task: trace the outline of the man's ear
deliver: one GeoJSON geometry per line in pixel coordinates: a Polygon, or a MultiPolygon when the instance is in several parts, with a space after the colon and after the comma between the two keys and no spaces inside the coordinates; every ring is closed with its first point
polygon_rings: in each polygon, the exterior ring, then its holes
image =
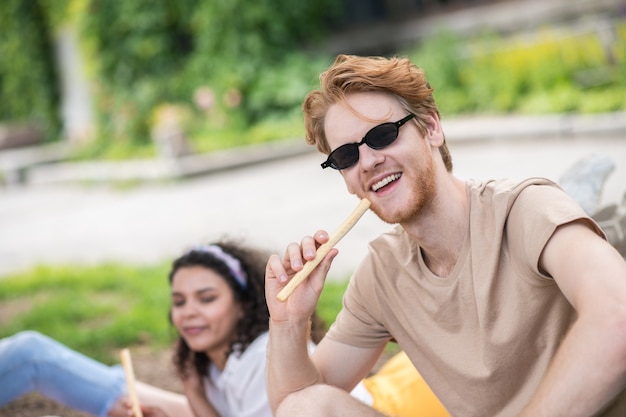
{"type": "Polygon", "coordinates": [[[427,135],[427,139],[431,145],[435,147],[439,147],[443,145],[445,138],[441,126],[438,114],[436,112],[432,112],[426,120],[427,135]]]}

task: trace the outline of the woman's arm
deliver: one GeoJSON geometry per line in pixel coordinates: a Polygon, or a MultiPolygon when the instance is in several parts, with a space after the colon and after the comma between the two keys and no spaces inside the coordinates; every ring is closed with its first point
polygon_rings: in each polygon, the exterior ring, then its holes
{"type": "Polygon", "coordinates": [[[185,396],[181,394],[165,390],[139,381],[137,381],[136,386],[137,394],[141,403],[150,406],[155,406],[163,410],[168,416],[185,417],[194,417],[194,415],[185,396]]]}
{"type": "MultiPolygon", "coordinates": [[[[165,415],[171,417],[195,417],[184,395],[156,387],[140,381],[136,381],[135,387],[137,392],[137,395],[145,417],[153,417],[165,415]]],[[[108,417],[128,417],[128,413],[131,409],[130,402],[126,396],[122,396],[112,405],[107,414],[108,417]]]]}

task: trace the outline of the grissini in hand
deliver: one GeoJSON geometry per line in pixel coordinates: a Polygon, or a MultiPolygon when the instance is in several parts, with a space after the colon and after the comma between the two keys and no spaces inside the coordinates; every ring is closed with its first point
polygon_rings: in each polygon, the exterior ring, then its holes
{"type": "Polygon", "coordinates": [[[135,388],[135,378],[129,349],[125,348],[120,353],[122,363],[125,373],[129,397],[131,402],[133,414],[134,417],[143,417],[143,415],[139,403],[135,388]]]}
{"type": "Polygon", "coordinates": [[[367,198],[362,198],[355,210],[351,214],[329,238],[329,240],[318,248],[316,254],[315,258],[305,263],[303,269],[296,273],[283,289],[278,293],[277,298],[279,301],[284,302],[290,296],[297,286],[301,284],[308,276],[319,264],[330,251],[347,233],[357,222],[369,208],[371,204],[367,198]]]}

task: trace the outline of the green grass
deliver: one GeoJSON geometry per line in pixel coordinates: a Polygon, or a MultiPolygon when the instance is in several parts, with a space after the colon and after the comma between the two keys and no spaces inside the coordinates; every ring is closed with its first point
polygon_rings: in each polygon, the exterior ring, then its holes
{"type": "Polygon", "coordinates": [[[348,279],[339,281],[335,280],[327,280],[323,290],[318,304],[317,311],[318,314],[327,325],[329,325],[333,323],[342,306],[342,298],[348,283],[348,279]]]}
{"type": "MultiPolygon", "coordinates": [[[[168,264],[140,267],[116,264],[104,264],[95,266],[44,266],[0,279],[0,338],[11,335],[22,330],[37,330],[89,356],[106,363],[117,363],[120,348],[143,345],[159,349],[170,347],[174,334],[167,318],[170,299],[167,281],[168,264]]],[[[323,292],[318,311],[325,323],[332,323],[341,306],[341,298],[347,282],[328,281],[323,292]]]]}
{"type": "Polygon", "coordinates": [[[62,266],[58,267],[38,267],[28,272],[0,279],[0,337],[5,337],[21,330],[37,330],[99,360],[110,363],[116,360],[119,349],[131,345],[150,344],[158,348],[169,345],[172,334],[167,318],[169,295],[167,289],[167,265],[138,268],[113,264],[91,267],[62,266]]]}

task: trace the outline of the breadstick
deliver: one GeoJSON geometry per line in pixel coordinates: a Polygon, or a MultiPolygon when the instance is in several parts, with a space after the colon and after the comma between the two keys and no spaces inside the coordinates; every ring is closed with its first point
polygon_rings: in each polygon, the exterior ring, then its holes
{"type": "Polygon", "coordinates": [[[364,198],[359,203],[357,207],[338,229],[330,236],[329,240],[318,248],[315,257],[304,265],[303,269],[296,273],[283,289],[277,295],[278,300],[284,301],[288,298],[298,285],[300,285],[319,264],[330,251],[358,221],[369,208],[371,203],[368,199],[364,198]]]}
{"type": "Polygon", "coordinates": [[[131,402],[133,414],[134,417],[143,417],[143,415],[139,403],[135,388],[135,380],[133,368],[129,349],[125,348],[120,353],[122,364],[125,371],[126,379],[128,390],[129,397],[131,402]]]}

